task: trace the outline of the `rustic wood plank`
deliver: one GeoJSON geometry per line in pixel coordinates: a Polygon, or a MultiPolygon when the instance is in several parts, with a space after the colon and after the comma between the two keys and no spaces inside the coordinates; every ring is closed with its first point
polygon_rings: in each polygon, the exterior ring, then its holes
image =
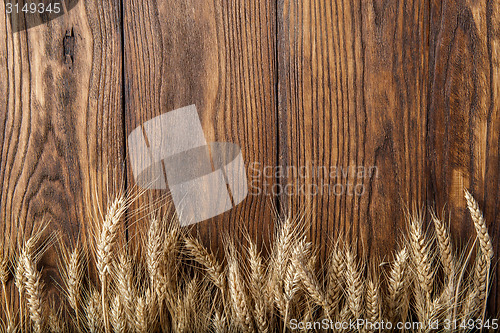
{"type": "Polygon", "coordinates": [[[312,210],[315,219],[310,228],[310,237],[322,247],[333,235],[344,234],[347,240],[357,241],[367,255],[387,255],[394,247],[404,223],[403,204],[425,200],[425,166],[428,46],[428,1],[293,1],[285,0],[281,1],[278,14],[279,28],[279,80],[280,164],[312,169],[307,177],[282,177],[282,183],[297,186],[318,185],[319,194],[314,196],[314,190],[282,197],[289,211],[312,210]],[[349,170],[348,174],[330,175],[323,169],[313,174],[320,167],[349,170]],[[352,167],[363,167],[353,174],[352,167]],[[364,194],[356,196],[355,186],[360,194],[364,188],[364,194]],[[365,174],[355,174],[364,169],[365,174]]]}
{"type": "MultiPolygon", "coordinates": [[[[108,188],[120,183],[120,170],[123,163],[122,86],[120,15],[119,2],[110,0],[88,0],[79,2],[69,13],[47,23],[28,30],[14,33],[5,15],[4,2],[0,2],[0,72],[2,76],[0,83],[0,189],[0,229],[2,246],[8,246],[21,232],[29,237],[35,223],[45,220],[50,222],[49,232],[59,232],[65,242],[74,244],[80,234],[84,240],[90,222],[90,213],[98,202],[105,206],[108,188]],[[107,169],[117,171],[110,176],[107,169]]],[[[56,282],[61,283],[57,270],[56,249],[52,246],[41,260],[48,297],[58,292],[56,282]]]]}
{"type": "MultiPolygon", "coordinates": [[[[262,166],[276,166],[276,156],[275,55],[274,1],[225,1],[191,0],[182,2],[170,0],[151,1],[125,0],[124,5],[126,128],[127,135],[141,124],[163,113],[194,104],[197,108],[207,142],[225,141],[240,145],[246,164],[257,163],[262,166]]],[[[250,195],[235,209],[196,225],[194,230],[206,244],[220,244],[222,232],[239,233],[246,228],[254,238],[268,239],[272,222],[272,211],[270,206],[274,199],[261,194],[250,195]]],[[[169,196],[167,191],[156,190],[146,192],[147,201],[169,196]]],[[[131,226],[130,238],[148,222],[141,222],[137,226],[131,226]]],[[[130,189],[136,186],[129,168],[128,176],[130,189]]],[[[144,204],[145,200],[139,200],[133,210],[144,204]]],[[[221,251],[214,246],[214,251],[221,251]]]]}
{"type": "MultiPolygon", "coordinates": [[[[489,230],[493,237],[496,248],[495,263],[498,259],[499,249],[498,245],[500,214],[500,135],[500,116],[499,112],[500,98],[500,4],[496,1],[431,1],[430,57],[429,153],[429,200],[436,201],[438,208],[446,204],[451,213],[452,230],[456,236],[456,241],[463,243],[474,235],[474,228],[470,219],[463,196],[463,187],[468,188],[478,201],[484,213],[489,230]]],[[[490,301],[490,314],[497,314],[499,298],[499,279],[494,280],[490,301]]],[[[500,266],[496,265],[495,272],[498,277],[500,266]]]]}

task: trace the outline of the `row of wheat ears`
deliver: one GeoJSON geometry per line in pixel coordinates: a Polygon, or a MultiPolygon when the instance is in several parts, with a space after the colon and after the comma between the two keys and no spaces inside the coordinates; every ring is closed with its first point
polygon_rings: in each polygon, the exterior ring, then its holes
{"type": "MultiPolygon", "coordinates": [[[[483,216],[474,198],[466,190],[465,195],[477,234],[477,251],[474,262],[469,264],[472,251],[457,253],[452,246],[447,225],[432,212],[430,216],[433,223],[432,233],[424,230],[423,213],[408,214],[408,234],[390,264],[366,265],[356,253],[355,246],[336,241],[331,247],[327,263],[318,271],[315,252],[305,237],[303,219],[285,219],[279,224],[269,256],[264,256],[247,236],[244,249],[227,236],[225,240],[224,260],[220,261],[196,239],[184,232],[172,222],[152,216],[141,249],[133,251],[119,240],[122,217],[130,203],[124,195],[119,195],[109,207],[94,235],[95,244],[88,249],[78,245],[71,249],[60,243],[60,272],[64,282],[60,289],[65,299],[57,311],[45,303],[43,280],[36,264],[51,241],[39,242],[44,229],[40,228],[15,251],[2,251],[0,267],[3,301],[0,307],[5,315],[1,327],[6,332],[26,331],[145,332],[153,331],[180,332],[266,332],[285,331],[290,328],[291,319],[295,318],[302,322],[311,322],[325,319],[337,322],[345,322],[362,318],[372,323],[416,320],[424,324],[436,319],[458,323],[478,318],[484,319],[493,251],[483,216]],[[14,311],[7,293],[7,284],[12,277],[17,288],[19,311],[14,311]],[[88,267],[95,264],[99,282],[95,285],[88,277],[88,267]]],[[[430,327],[425,326],[411,331],[428,331],[430,327]]],[[[466,329],[458,325],[457,330],[466,329]]]]}

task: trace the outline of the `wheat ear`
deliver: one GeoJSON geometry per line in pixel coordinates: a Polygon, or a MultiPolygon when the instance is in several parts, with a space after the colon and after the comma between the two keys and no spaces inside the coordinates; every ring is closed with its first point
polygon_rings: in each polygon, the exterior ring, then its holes
{"type": "Polygon", "coordinates": [[[266,274],[263,259],[258,251],[255,243],[251,241],[248,250],[249,254],[250,276],[250,287],[251,295],[253,295],[254,305],[254,315],[257,328],[260,333],[264,333],[269,331],[268,306],[267,298],[265,294],[266,274]]]}
{"type": "MultiPolygon", "coordinates": [[[[400,251],[396,253],[394,262],[392,264],[388,277],[388,285],[387,287],[388,291],[387,300],[389,320],[395,320],[398,310],[406,309],[407,292],[406,290],[408,277],[407,279],[408,250],[404,246],[400,251]]],[[[399,318],[404,320],[407,318],[399,318]]]]}
{"type": "Polygon", "coordinates": [[[428,322],[431,305],[431,297],[433,281],[433,274],[430,255],[430,244],[426,238],[423,231],[423,223],[422,218],[417,212],[409,217],[410,222],[409,225],[410,229],[409,234],[410,238],[409,243],[411,250],[412,258],[412,271],[416,279],[414,286],[414,294],[418,319],[424,323],[428,322]]]}
{"type": "Polygon", "coordinates": [[[171,313],[173,309],[172,305],[174,299],[174,295],[177,291],[178,256],[180,231],[177,225],[171,224],[167,232],[163,245],[162,254],[163,262],[160,268],[160,277],[158,282],[158,286],[160,301],[167,298],[167,305],[171,313]]]}
{"type": "Polygon", "coordinates": [[[227,320],[225,315],[223,312],[216,309],[213,316],[212,320],[212,324],[213,332],[216,333],[224,333],[226,332],[227,324],[227,320]]]}
{"type": "Polygon", "coordinates": [[[242,332],[253,332],[254,328],[253,321],[250,309],[250,304],[245,286],[246,284],[240,270],[239,263],[240,261],[237,254],[235,246],[232,240],[226,237],[226,242],[227,246],[226,251],[226,256],[228,260],[228,287],[232,308],[235,315],[235,318],[239,327],[242,332]]]}
{"type": "Polygon", "coordinates": [[[116,265],[116,282],[117,290],[121,298],[121,301],[123,305],[125,315],[127,319],[128,325],[131,329],[133,327],[135,310],[134,309],[135,288],[133,276],[133,263],[132,259],[125,248],[123,253],[119,255],[118,261],[116,265]]]}
{"type": "MultiPolygon", "coordinates": [[[[375,273],[367,280],[366,291],[366,316],[370,323],[379,323],[381,316],[381,301],[379,285],[378,281],[376,279],[377,274],[375,273]]],[[[374,328],[369,331],[374,332],[374,328]]]]}
{"type": "Polygon", "coordinates": [[[101,298],[98,291],[94,289],[92,289],[89,294],[86,301],[85,309],[87,325],[88,332],[94,333],[101,332],[101,321],[102,315],[101,302],[101,298]]]}
{"type": "MultiPolygon", "coordinates": [[[[345,261],[343,257],[343,253],[340,247],[339,241],[335,245],[332,249],[328,259],[328,263],[326,275],[326,298],[330,311],[335,310],[335,314],[338,314],[339,311],[338,306],[341,298],[342,290],[342,278],[345,267],[345,261]]],[[[331,312],[329,315],[333,315],[331,312]]]]}
{"type": "Polygon", "coordinates": [[[157,290],[157,285],[159,280],[160,272],[160,263],[162,259],[162,245],[163,245],[162,241],[163,237],[162,233],[162,229],[158,218],[152,216],[150,223],[146,247],[146,263],[147,269],[149,276],[152,290],[157,290]]]}
{"type": "Polygon", "coordinates": [[[113,202],[108,209],[101,228],[97,243],[97,267],[101,283],[101,300],[103,312],[104,324],[106,333],[110,333],[110,326],[107,308],[107,279],[112,267],[112,250],[117,238],[120,222],[120,221],[126,210],[127,204],[126,199],[124,195],[119,195],[113,202]]]}
{"type": "Polygon", "coordinates": [[[352,314],[356,318],[362,318],[363,302],[363,296],[364,290],[360,264],[358,263],[354,254],[351,249],[347,248],[345,256],[346,260],[345,281],[346,281],[347,301],[349,308],[352,314]]]}
{"type": "Polygon", "coordinates": [[[41,274],[37,269],[33,257],[30,253],[26,253],[23,257],[23,261],[25,280],[25,285],[30,318],[32,322],[34,332],[37,333],[43,332],[44,328],[43,313],[43,283],[41,280],[41,274]]]}
{"type": "Polygon", "coordinates": [[[489,281],[489,278],[491,263],[494,253],[491,241],[483,215],[476,200],[474,198],[467,190],[464,190],[468,208],[476,230],[478,241],[479,239],[480,251],[476,257],[475,272],[475,277],[474,281],[477,292],[477,302],[481,304],[482,310],[481,318],[484,319],[487,303],[487,297],[489,281]]]}
{"type": "Polygon", "coordinates": [[[325,294],[316,277],[308,267],[304,263],[304,259],[301,247],[297,247],[292,254],[292,264],[300,279],[306,291],[316,304],[321,307],[327,316],[328,318],[331,311],[327,302],[325,294]]]}
{"type": "Polygon", "coordinates": [[[455,268],[455,258],[454,260],[450,236],[448,230],[444,223],[437,217],[435,212],[431,210],[430,215],[435,227],[436,237],[438,242],[440,253],[440,257],[446,276],[450,277],[454,274],[455,268]]]}
{"type": "Polygon", "coordinates": [[[110,316],[113,332],[118,333],[124,333],[127,328],[127,321],[125,311],[119,295],[115,295],[112,301],[111,306],[111,312],[110,310],[111,316],[110,316]]]}
{"type": "Polygon", "coordinates": [[[140,333],[144,333],[148,332],[149,325],[148,324],[149,321],[147,305],[145,298],[141,296],[137,298],[136,306],[135,311],[134,321],[135,327],[135,331],[140,333]]]}
{"type": "Polygon", "coordinates": [[[208,252],[204,246],[196,239],[192,238],[185,238],[185,244],[186,248],[195,261],[204,266],[207,272],[209,277],[216,287],[220,289],[224,296],[226,285],[223,266],[218,262],[213,254],[208,252]]]}
{"type": "Polygon", "coordinates": [[[61,258],[59,261],[59,270],[65,286],[66,287],[65,294],[71,307],[75,313],[76,328],[79,332],[81,330],[80,323],[80,311],[79,313],[80,304],[81,288],[84,264],[81,259],[82,255],[81,249],[77,243],[74,249],[70,252],[62,240],[60,242],[60,254],[61,258]]]}

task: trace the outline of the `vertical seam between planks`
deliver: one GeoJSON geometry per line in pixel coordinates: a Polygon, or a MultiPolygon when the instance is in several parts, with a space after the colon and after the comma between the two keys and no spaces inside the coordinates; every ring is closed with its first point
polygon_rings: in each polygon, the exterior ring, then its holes
{"type": "MultiPolygon", "coordinates": [[[[126,192],[128,190],[127,157],[127,145],[126,114],[126,106],[125,89],[126,85],[125,78],[125,47],[124,16],[124,6],[123,1],[125,0],[120,0],[119,6],[120,16],[120,28],[121,50],[121,93],[121,102],[122,100],[121,110],[122,120],[121,118],[122,132],[122,150],[123,176],[123,186],[126,192]]],[[[128,244],[129,239],[128,228],[128,224],[127,213],[124,220],[125,222],[125,237],[128,244]]]]}

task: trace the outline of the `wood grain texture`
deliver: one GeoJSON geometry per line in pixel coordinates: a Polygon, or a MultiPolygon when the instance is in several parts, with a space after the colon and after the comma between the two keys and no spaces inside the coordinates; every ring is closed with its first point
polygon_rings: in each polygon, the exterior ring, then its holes
{"type": "MultiPolygon", "coordinates": [[[[436,202],[438,207],[446,206],[451,212],[452,229],[457,237],[455,241],[466,242],[475,233],[463,196],[463,187],[468,188],[478,201],[483,211],[490,232],[497,246],[496,250],[495,263],[498,259],[498,250],[500,211],[500,135],[500,4],[496,1],[431,1],[430,64],[429,143],[428,157],[430,162],[428,183],[429,199],[436,202]]],[[[490,305],[491,313],[498,314],[498,278],[494,282],[491,292],[490,305]]],[[[496,264],[494,273],[498,277],[499,268],[496,264]]]]}
{"type": "Polygon", "coordinates": [[[426,1],[285,1],[279,3],[278,21],[281,25],[279,31],[279,84],[280,164],[301,167],[306,166],[310,171],[308,176],[282,178],[283,183],[300,187],[317,185],[318,194],[312,189],[283,198],[290,211],[311,210],[315,216],[310,228],[310,237],[322,247],[335,235],[344,234],[348,241],[356,241],[365,251],[366,255],[386,255],[393,250],[401,230],[405,226],[403,209],[405,204],[425,200],[426,113],[428,89],[428,41],[429,7],[426,1]]]}
{"type": "MultiPolygon", "coordinates": [[[[276,166],[276,153],[275,52],[275,8],[271,1],[218,1],[202,0],[177,1],[165,0],[152,1],[124,0],[124,7],[126,131],[127,135],[144,122],[169,111],[193,104],[197,107],[207,142],[231,142],[240,145],[246,163],[258,163],[263,166],[276,166]]],[[[196,225],[194,232],[199,233],[205,244],[220,244],[222,232],[239,233],[246,228],[254,238],[258,235],[260,240],[269,238],[272,224],[272,208],[273,198],[261,195],[250,195],[236,208],[224,214],[196,225]]],[[[149,200],[153,200],[169,194],[165,191],[148,192],[149,200]]],[[[142,221],[136,226],[131,226],[131,237],[135,236],[137,229],[143,229],[147,221],[142,221]]],[[[129,172],[129,187],[134,188],[133,175],[129,172]]],[[[144,201],[139,200],[136,209],[144,201]]]]}
{"type": "MultiPolygon", "coordinates": [[[[82,1],[70,12],[46,24],[24,31],[13,33],[5,15],[4,4],[0,3],[0,74],[0,145],[1,149],[0,166],[0,230],[2,247],[10,244],[21,234],[29,237],[35,224],[43,220],[50,223],[47,233],[58,232],[64,241],[74,244],[80,235],[84,238],[90,222],[90,212],[101,199],[106,199],[106,184],[113,184],[113,179],[122,177],[117,173],[109,180],[107,170],[119,169],[123,162],[122,148],[123,144],[121,83],[122,79],[121,57],[120,13],[116,1],[90,1],[82,1]]],[[[57,272],[56,249],[52,246],[41,260],[48,297],[58,292],[56,282],[61,283],[57,272]]]]}

